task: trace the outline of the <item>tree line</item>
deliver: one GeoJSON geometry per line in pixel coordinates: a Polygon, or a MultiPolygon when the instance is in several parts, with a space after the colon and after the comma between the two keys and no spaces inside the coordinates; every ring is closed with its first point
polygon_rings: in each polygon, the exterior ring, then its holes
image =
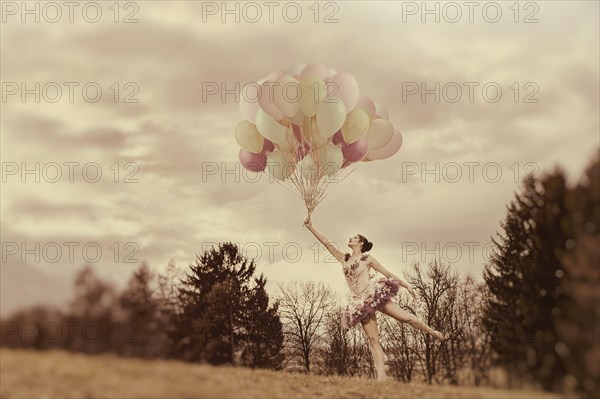
{"type": "MultiPolygon", "coordinates": [[[[494,242],[492,257],[485,265],[484,281],[460,273],[437,259],[426,265],[416,262],[405,268],[404,277],[418,293],[415,300],[401,291],[395,299],[399,305],[449,337],[444,343],[434,342],[430,336],[378,313],[378,322],[389,374],[402,381],[478,385],[492,383],[494,370],[504,370],[509,385],[534,384],[548,391],[577,392],[586,397],[598,396],[600,376],[600,162],[596,158],[576,185],[568,186],[563,170],[557,169],[538,178],[527,177],[509,205],[494,242]]],[[[144,262],[136,269],[122,292],[97,276],[92,266],[87,265],[75,276],[75,294],[67,310],[60,310],[39,306],[18,312],[2,322],[2,346],[43,349],[57,348],[90,354],[107,352],[149,359],[161,358],[215,364],[353,376],[375,376],[368,341],[359,326],[345,332],[341,324],[342,299],[327,286],[317,281],[279,283],[272,298],[266,293],[266,277],[257,274],[254,260],[245,258],[237,245],[226,241],[196,256],[195,262],[183,271],[170,262],[164,273],[156,273],[144,262]]]]}

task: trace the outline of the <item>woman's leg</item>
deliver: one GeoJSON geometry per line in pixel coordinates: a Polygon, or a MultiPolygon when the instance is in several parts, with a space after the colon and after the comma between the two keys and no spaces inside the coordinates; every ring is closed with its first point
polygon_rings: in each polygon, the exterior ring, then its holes
{"type": "Polygon", "coordinates": [[[419,319],[416,316],[401,309],[397,304],[390,300],[386,304],[381,310],[384,314],[388,315],[401,322],[407,323],[413,327],[423,331],[430,334],[435,338],[440,341],[444,339],[444,335],[440,332],[431,328],[419,319]]]}
{"type": "Polygon", "coordinates": [[[387,379],[384,362],[384,353],[381,345],[375,313],[371,313],[370,315],[361,321],[362,326],[369,341],[375,365],[378,380],[385,380],[387,379]]]}

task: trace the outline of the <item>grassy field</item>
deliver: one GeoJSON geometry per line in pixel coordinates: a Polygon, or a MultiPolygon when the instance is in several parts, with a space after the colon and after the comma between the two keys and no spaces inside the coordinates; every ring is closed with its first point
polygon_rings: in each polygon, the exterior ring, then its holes
{"type": "Polygon", "coordinates": [[[89,356],[58,351],[41,352],[26,350],[0,349],[0,398],[347,398],[494,398],[555,398],[559,397],[540,392],[499,390],[488,388],[472,388],[408,384],[390,381],[382,382],[359,378],[308,376],[301,374],[253,370],[240,368],[207,366],[175,361],[148,361],[122,358],[111,355],[89,356]]]}

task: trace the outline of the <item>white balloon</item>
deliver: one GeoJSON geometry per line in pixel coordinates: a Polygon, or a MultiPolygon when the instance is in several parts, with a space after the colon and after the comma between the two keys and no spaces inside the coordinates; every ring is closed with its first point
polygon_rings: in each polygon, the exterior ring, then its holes
{"type": "Polygon", "coordinates": [[[321,163],[320,167],[326,174],[330,176],[334,175],[339,172],[343,164],[344,159],[341,147],[330,143],[326,146],[322,148],[321,159],[321,163]]]}
{"type": "Polygon", "coordinates": [[[285,75],[278,78],[275,83],[274,92],[274,101],[276,106],[288,117],[294,117],[300,108],[300,102],[301,92],[300,83],[294,77],[287,75],[285,75]]]}
{"type": "Polygon", "coordinates": [[[304,177],[311,180],[315,179],[318,175],[318,171],[317,167],[312,158],[309,154],[302,159],[299,163],[301,172],[304,177]]]}
{"type": "Polygon", "coordinates": [[[343,102],[339,99],[335,97],[330,97],[321,102],[318,107],[316,116],[317,126],[323,137],[328,138],[334,135],[344,124],[346,117],[346,109],[343,102]]]}
{"type": "Polygon", "coordinates": [[[274,143],[278,144],[284,141],[286,132],[286,127],[281,125],[270,116],[261,109],[259,109],[256,115],[256,126],[261,135],[268,139],[274,143]]]}
{"type": "Polygon", "coordinates": [[[288,178],[293,172],[295,168],[295,165],[289,161],[289,160],[283,152],[279,150],[275,150],[267,156],[267,169],[269,173],[274,177],[279,180],[284,180],[288,178]]]}
{"type": "Polygon", "coordinates": [[[383,147],[391,140],[394,134],[394,129],[392,124],[388,121],[384,119],[376,119],[371,122],[371,126],[366,136],[368,141],[369,151],[374,151],[383,147]]]}
{"type": "Polygon", "coordinates": [[[295,64],[290,67],[287,72],[288,72],[289,75],[295,76],[299,75],[306,66],[306,64],[295,64]]]}

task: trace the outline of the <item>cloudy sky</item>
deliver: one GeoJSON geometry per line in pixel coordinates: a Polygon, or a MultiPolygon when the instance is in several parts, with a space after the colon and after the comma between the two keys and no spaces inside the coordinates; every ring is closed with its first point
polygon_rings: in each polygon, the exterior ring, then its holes
{"type": "Polygon", "coordinates": [[[398,275],[413,261],[427,262],[440,257],[461,271],[481,275],[490,238],[497,231],[506,207],[527,171],[541,173],[560,165],[574,183],[599,147],[599,10],[597,2],[544,1],[512,6],[513,2],[481,2],[471,10],[461,3],[428,2],[428,14],[420,2],[363,1],[277,3],[271,11],[262,3],[228,2],[228,14],[220,2],[136,1],[113,6],[113,2],[80,3],[73,9],[32,5],[28,15],[17,2],[2,2],[1,48],[2,262],[2,313],[39,300],[54,302],[66,299],[73,272],[90,260],[102,276],[121,286],[142,259],[161,272],[172,258],[182,270],[211,242],[237,241],[268,278],[270,286],[285,280],[320,279],[343,294],[346,289],[340,265],[326,260],[324,251],[302,225],[306,212],[301,200],[267,178],[242,172],[237,164],[238,147],[232,131],[241,118],[234,89],[296,64],[322,63],[332,69],[353,73],[360,85],[361,93],[388,107],[390,120],[405,138],[401,150],[391,159],[361,164],[344,182],[334,185],[313,216],[314,226],[343,247],[354,233],[364,234],[375,244],[371,253],[398,275]],[[205,84],[216,83],[230,94],[203,96],[205,84]]]}

